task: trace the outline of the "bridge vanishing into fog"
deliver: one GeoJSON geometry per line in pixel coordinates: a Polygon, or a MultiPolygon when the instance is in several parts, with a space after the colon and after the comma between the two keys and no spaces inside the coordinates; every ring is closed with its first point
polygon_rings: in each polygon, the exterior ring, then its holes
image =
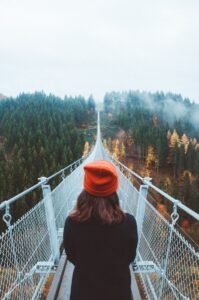
{"type": "Polygon", "coordinates": [[[55,274],[47,299],[69,299],[71,278],[73,269],[73,265],[68,261],[64,251],[60,250],[62,242],[64,222],[68,214],[74,206],[78,195],[83,188],[83,167],[86,163],[100,159],[111,161],[116,167],[119,177],[119,186],[118,191],[121,207],[126,211],[134,215],[138,225],[139,241],[135,263],[130,266],[132,282],[131,287],[134,300],[145,299],[162,299],[166,300],[179,299],[189,299],[194,300],[199,299],[199,254],[195,245],[191,243],[189,239],[183,235],[177,224],[180,212],[199,221],[199,215],[152,184],[150,178],[143,178],[112,157],[103,147],[101,140],[99,112],[98,115],[97,140],[94,148],[87,158],[82,158],[47,178],[42,177],[38,183],[16,196],[0,204],[3,219],[7,227],[6,231],[0,233],[0,300],[20,300],[41,299],[44,286],[50,274],[55,274]],[[31,201],[31,192],[41,187],[43,192],[43,199],[31,209],[15,223],[11,223],[12,216],[11,209],[14,202],[18,201],[22,203],[23,197],[29,195],[31,201]],[[172,209],[167,219],[161,215],[152,201],[155,192],[171,204],[172,209]],[[52,191],[49,184],[53,178],[61,177],[61,181],[52,191]]]}

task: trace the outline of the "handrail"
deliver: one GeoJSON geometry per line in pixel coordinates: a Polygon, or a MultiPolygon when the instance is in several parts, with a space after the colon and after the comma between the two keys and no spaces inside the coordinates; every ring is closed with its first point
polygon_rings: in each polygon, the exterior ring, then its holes
{"type": "Polygon", "coordinates": [[[36,184],[22,192],[16,195],[8,200],[3,201],[0,205],[0,210],[4,209],[8,206],[27,194],[36,189],[44,184],[48,183],[49,181],[59,175],[64,173],[67,169],[70,169],[73,165],[80,164],[84,157],[82,156],[81,158],[74,162],[62,169],[52,175],[48,177],[43,177],[39,178],[40,182],[36,184]]]}
{"type": "Polygon", "coordinates": [[[121,166],[121,167],[125,169],[137,178],[141,180],[142,181],[145,179],[139,175],[138,174],[131,170],[118,160],[116,160],[112,155],[111,157],[110,153],[107,154],[110,156],[111,160],[115,161],[115,162],[121,166]]]}
{"type": "Polygon", "coordinates": [[[179,200],[169,195],[150,182],[148,177],[142,177],[133,171],[131,170],[118,160],[109,154],[108,154],[111,159],[112,160],[114,161],[124,169],[134,176],[139,179],[146,185],[149,187],[150,187],[171,202],[177,207],[178,207],[198,221],[199,221],[199,214],[191,209],[185,205],[179,200]]]}
{"type": "Polygon", "coordinates": [[[146,184],[153,189],[170,201],[175,205],[190,215],[198,221],[199,221],[199,214],[191,209],[185,205],[179,200],[174,198],[163,191],[161,190],[150,182],[144,179],[144,183],[146,184]]]}

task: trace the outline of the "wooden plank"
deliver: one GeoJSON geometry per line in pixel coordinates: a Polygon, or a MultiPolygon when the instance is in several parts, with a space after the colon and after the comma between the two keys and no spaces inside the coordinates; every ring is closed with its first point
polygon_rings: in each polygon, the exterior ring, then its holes
{"type": "Polygon", "coordinates": [[[56,299],[59,300],[69,300],[70,298],[71,285],[73,272],[74,268],[74,265],[68,261],[66,266],[59,291],[59,293],[56,299]]]}
{"type": "Polygon", "coordinates": [[[58,267],[54,276],[53,281],[50,288],[47,298],[47,300],[53,300],[57,299],[57,298],[61,284],[65,269],[66,268],[67,260],[65,252],[64,251],[60,259],[58,267]]]}

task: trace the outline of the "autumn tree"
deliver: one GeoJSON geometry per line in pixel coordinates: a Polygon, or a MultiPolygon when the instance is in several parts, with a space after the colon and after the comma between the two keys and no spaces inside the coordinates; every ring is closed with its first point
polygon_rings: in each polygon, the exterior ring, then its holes
{"type": "Polygon", "coordinates": [[[88,140],[87,142],[86,140],[84,147],[83,156],[86,157],[88,156],[90,147],[89,144],[88,140]]]}
{"type": "Polygon", "coordinates": [[[123,142],[121,144],[120,154],[121,158],[124,158],[126,155],[126,148],[123,142]]]}
{"type": "Polygon", "coordinates": [[[181,138],[180,141],[183,146],[184,144],[184,149],[185,155],[187,153],[189,142],[189,140],[186,134],[184,133],[181,138]]]}
{"type": "Polygon", "coordinates": [[[119,141],[118,139],[112,142],[113,148],[112,152],[115,159],[119,160],[120,156],[119,141]]]}
{"type": "Polygon", "coordinates": [[[153,146],[149,145],[148,147],[146,159],[146,168],[150,170],[155,166],[156,156],[155,157],[155,152],[153,146]]]}

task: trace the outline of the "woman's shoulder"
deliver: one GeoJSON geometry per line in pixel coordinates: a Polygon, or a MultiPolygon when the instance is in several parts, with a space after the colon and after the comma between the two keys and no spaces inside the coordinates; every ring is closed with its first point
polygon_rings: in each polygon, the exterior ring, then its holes
{"type": "Polygon", "coordinates": [[[136,224],[136,219],[135,218],[132,214],[126,213],[125,212],[126,218],[127,223],[131,224],[135,226],[136,224]]]}
{"type": "Polygon", "coordinates": [[[68,215],[65,220],[64,229],[66,232],[73,232],[74,229],[78,226],[78,222],[72,219],[70,215],[68,215]]]}
{"type": "Polygon", "coordinates": [[[71,215],[68,215],[65,220],[65,227],[71,226],[70,227],[72,226],[74,222],[70,216],[71,215]]]}

